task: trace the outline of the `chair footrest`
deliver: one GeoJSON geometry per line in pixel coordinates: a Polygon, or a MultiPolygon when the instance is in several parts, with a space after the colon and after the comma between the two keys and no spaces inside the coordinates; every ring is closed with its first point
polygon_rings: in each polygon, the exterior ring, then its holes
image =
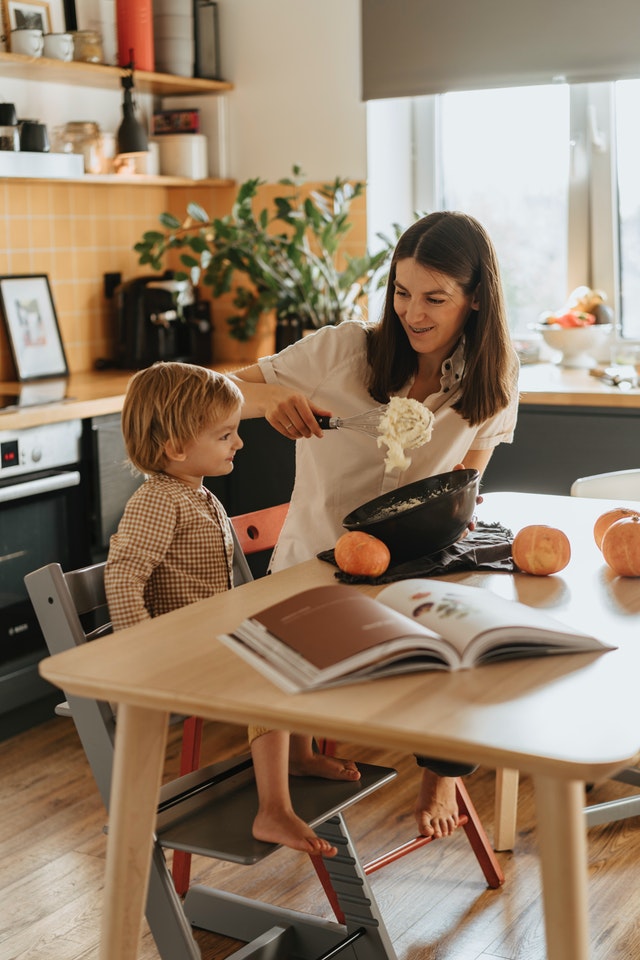
{"type": "MultiPolygon", "coordinates": [[[[162,787],[157,826],[158,841],[165,847],[244,864],[256,863],[275,850],[278,846],[253,839],[251,829],[258,807],[257,793],[250,754],[223,763],[207,766],[177,779],[162,787]]],[[[359,763],[360,781],[338,781],[307,777],[290,777],[290,787],[293,805],[298,815],[312,826],[316,826],[355,803],[394,778],[397,772],[391,768],[359,763]]]]}

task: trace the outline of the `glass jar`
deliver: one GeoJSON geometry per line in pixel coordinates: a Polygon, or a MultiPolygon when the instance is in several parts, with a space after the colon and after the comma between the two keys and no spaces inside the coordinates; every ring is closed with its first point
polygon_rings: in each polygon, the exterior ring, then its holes
{"type": "Polygon", "coordinates": [[[102,36],[98,31],[90,30],[81,30],[72,33],[74,41],[74,52],[73,59],[77,61],[96,63],[102,63],[104,59],[102,40],[102,36]]]}
{"type": "Polygon", "coordinates": [[[92,121],[74,121],[56,129],[54,133],[55,152],[81,154],[84,158],[84,173],[102,173],[104,168],[104,161],[102,139],[99,125],[92,121]]]}
{"type": "Polygon", "coordinates": [[[18,129],[17,125],[0,125],[0,151],[18,151],[20,148],[20,142],[18,129]]]}

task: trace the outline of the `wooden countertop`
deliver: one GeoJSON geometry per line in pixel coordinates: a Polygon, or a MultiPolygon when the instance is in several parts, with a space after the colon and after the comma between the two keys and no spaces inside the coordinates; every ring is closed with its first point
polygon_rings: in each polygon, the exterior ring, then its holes
{"type": "Polygon", "coordinates": [[[590,375],[588,370],[564,368],[552,363],[536,363],[523,365],[520,374],[521,405],[537,405],[612,408],[640,409],[640,388],[623,389],[605,384],[602,380],[590,375]]]}
{"type": "MultiPolygon", "coordinates": [[[[634,388],[626,391],[607,385],[584,370],[565,369],[549,362],[523,365],[520,376],[521,402],[524,406],[535,405],[590,407],[613,409],[640,409],[640,388],[634,388]]],[[[67,391],[69,400],[0,412],[0,431],[14,430],[77,418],[85,419],[120,412],[128,382],[133,371],[109,371],[76,373],[69,378],[67,391]]],[[[0,382],[0,393],[12,394],[19,393],[21,384],[13,382],[0,382]]],[[[230,363],[213,366],[217,370],[228,373],[243,365],[230,363]]]]}
{"type": "MultiPolygon", "coordinates": [[[[0,411],[0,432],[21,429],[78,418],[85,419],[121,412],[127,385],[135,371],[109,370],[107,371],[91,371],[72,375],[68,380],[67,400],[17,409],[13,408],[4,412],[0,411]]],[[[0,382],[0,393],[11,394],[19,393],[21,384],[14,382],[0,382]]],[[[247,364],[229,364],[216,365],[214,369],[224,372],[230,372],[247,364]]]]}

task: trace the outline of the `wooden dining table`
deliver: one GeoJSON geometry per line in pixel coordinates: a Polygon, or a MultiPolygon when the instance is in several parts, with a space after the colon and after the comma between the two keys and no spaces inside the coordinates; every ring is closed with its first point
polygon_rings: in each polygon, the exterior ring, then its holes
{"type": "MultiPolygon", "coordinates": [[[[640,749],[640,579],[616,577],[604,562],[592,536],[595,519],[613,504],[607,501],[506,492],[488,494],[478,508],[479,519],[498,522],[516,532],[527,524],[544,523],[566,531],[573,551],[569,565],[557,575],[542,578],[519,573],[475,570],[451,576],[495,594],[541,608],[569,626],[592,633],[616,645],[616,649],[600,654],[571,654],[516,660],[455,672],[422,672],[303,694],[286,694],[224,646],[217,637],[260,609],[307,587],[334,582],[335,568],[318,558],[42,661],[41,675],[70,693],[119,703],[108,840],[101,960],[135,960],[142,924],[158,793],[163,767],[169,713],[174,712],[242,724],[251,722],[378,747],[530,773],[534,782],[548,960],[587,960],[589,954],[587,847],[583,808],[585,783],[605,779],[634,761],[640,749]]],[[[361,588],[374,595],[379,588],[368,584],[361,588]]]]}

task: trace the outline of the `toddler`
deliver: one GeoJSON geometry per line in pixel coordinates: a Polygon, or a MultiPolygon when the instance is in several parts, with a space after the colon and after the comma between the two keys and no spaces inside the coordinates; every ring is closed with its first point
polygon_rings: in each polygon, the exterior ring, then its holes
{"type": "MultiPolygon", "coordinates": [[[[147,478],[129,500],[116,534],[112,536],[104,575],[111,620],[115,631],[232,588],[233,541],[230,522],[220,502],[203,484],[204,476],[223,476],[232,472],[235,454],[243,445],[238,433],[242,402],[241,392],[231,379],[203,367],[177,362],[160,362],[135,374],[129,383],[122,413],[122,429],[129,461],[147,478]]],[[[311,737],[258,727],[248,728],[260,806],[253,825],[253,835],[259,840],[282,844],[311,854],[333,856],[337,848],[317,836],[292,808],[288,783],[288,773],[357,781],[360,775],[355,763],[314,753],[311,737]]]]}

